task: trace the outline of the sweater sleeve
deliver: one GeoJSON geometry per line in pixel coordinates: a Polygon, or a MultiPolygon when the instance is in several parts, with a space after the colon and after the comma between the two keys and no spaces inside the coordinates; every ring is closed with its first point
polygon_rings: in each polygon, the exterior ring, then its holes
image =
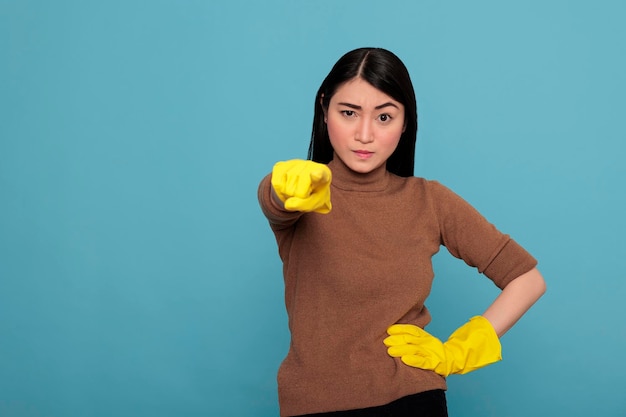
{"type": "Polygon", "coordinates": [[[440,183],[432,181],[430,187],[433,208],[438,219],[441,242],[453,256],[459,258],[491,279],[499,288],[503,288],[514,279],[535,267],[537,263],[536,259],[531,255],[508,235],[501,232],[466,201],[440,183]]]}
{"type": "Polygon", "coordinates": [[[285,210],[277,205],[271,194],[271,174],[269,174],[262,179],[258,188],[258,199],[263,213],[269,221],[271,228],[276,231],[291,227],[299,218],[303,214],[300,212],[293,212],[285,210]]]}

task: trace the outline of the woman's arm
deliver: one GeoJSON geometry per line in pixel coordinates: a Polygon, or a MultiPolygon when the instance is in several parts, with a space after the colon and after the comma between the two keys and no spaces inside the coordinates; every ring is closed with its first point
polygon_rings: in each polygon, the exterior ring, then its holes
{"type": "Polygon", "coordinates": [[[523,274],[509,283],[482,315],[489,321],[496,331],[498,337],[503,336],[530,308],[546,291],[546,284],[540,272],[535,268],[523,274]]]}
{"type": "Polygon", "coordinates": [[[499,338],[510,329],[541,296],[546,290],[545,282],[537,269],[533,268],[509,283],[482,316],[476,316],[458,329],[443,343],[419,327],[409,324],[398,324],[391,326],[388,330],[389,337],[384,340],[390,356],[400,358],[407,365],[423,369],[433,370],[443,376],[454,374],[463,374],[480,368],[502,359],[499,338]]]}

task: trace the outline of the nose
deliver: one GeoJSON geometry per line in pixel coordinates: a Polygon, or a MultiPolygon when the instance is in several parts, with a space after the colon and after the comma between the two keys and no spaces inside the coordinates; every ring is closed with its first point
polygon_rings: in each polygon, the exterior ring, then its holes
{"type": "Polygon", "coordinates": [[[355,140],[364,143],[369,143],[374,140],[373,133],[372,122],[366,119],[364,117],[360,122],[356,129],[355,134],[355,140]]]}

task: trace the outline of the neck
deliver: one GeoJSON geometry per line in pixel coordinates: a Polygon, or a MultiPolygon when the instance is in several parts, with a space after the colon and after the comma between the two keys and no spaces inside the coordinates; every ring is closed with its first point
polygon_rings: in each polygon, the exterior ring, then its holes
{"type": "Polygon", "coordinates": [[[335,154],[333,159],[328,165],[331,170],[333,175],[332,184],[338,188],[350,191],[381,191],[385,189],[387,185],[390,173],[386,171],[386,166],[383,165],[367,173],[361,173],[354,171],[344,164],[339,157],[335,154]]]}

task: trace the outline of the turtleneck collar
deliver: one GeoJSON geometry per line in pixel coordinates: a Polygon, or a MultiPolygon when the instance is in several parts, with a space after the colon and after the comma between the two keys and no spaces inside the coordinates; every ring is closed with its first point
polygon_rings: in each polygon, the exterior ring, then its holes
{"type": "Polygon", "coordinates": [[[327,163],[332,172],[332,185],[340,189],[347,191],[372,192],[382,191],[386,189],[389,181],[390,175],[384,164],[380,167],[368,173],[363,174],[354,171],[345,165],[337,155],[334,155],[334,159],[327,163]]]}

